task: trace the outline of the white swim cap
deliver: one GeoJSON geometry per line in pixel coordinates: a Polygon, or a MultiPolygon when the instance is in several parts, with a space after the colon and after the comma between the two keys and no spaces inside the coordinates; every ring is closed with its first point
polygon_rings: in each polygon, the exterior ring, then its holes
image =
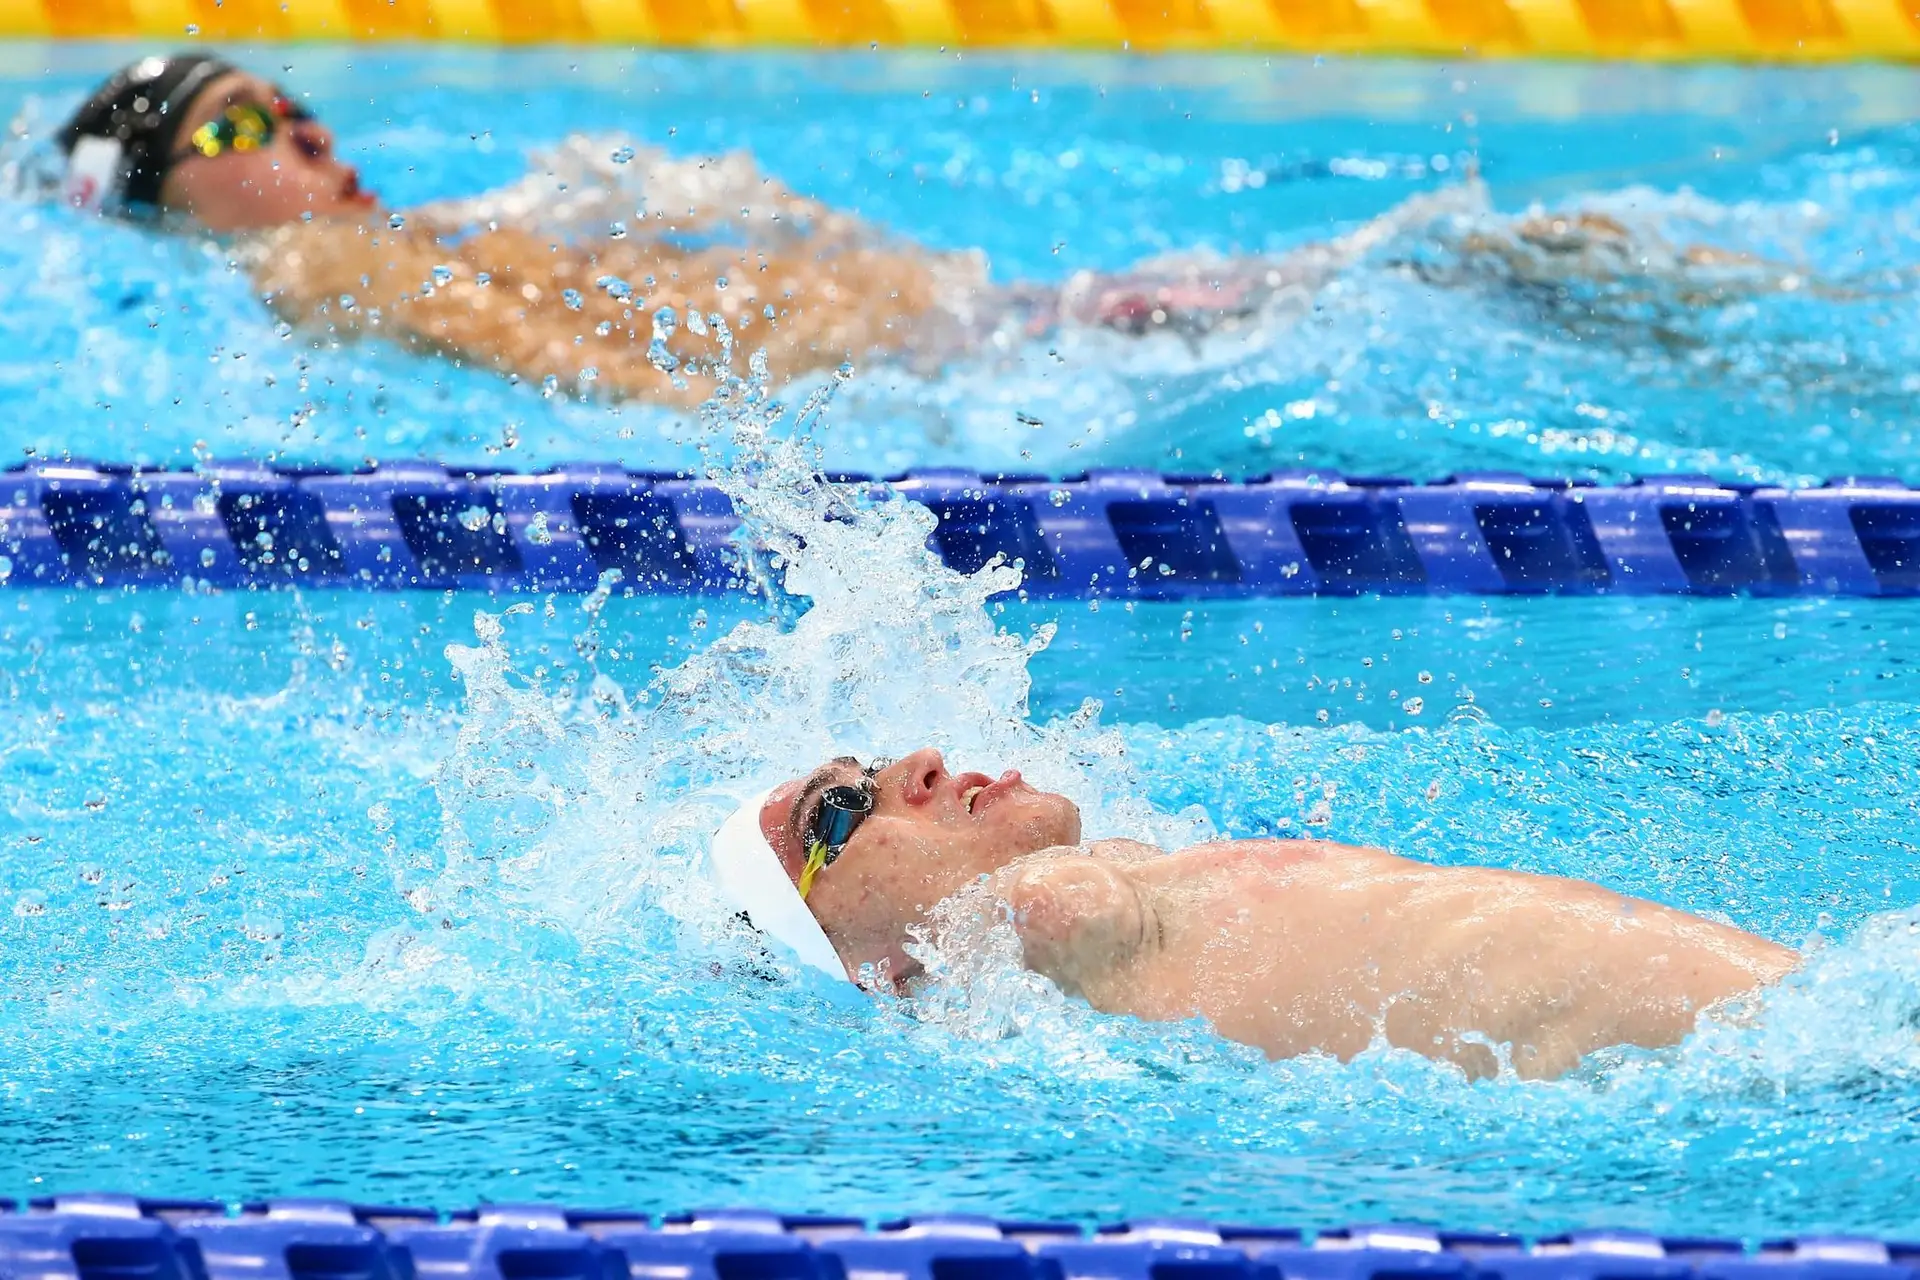
{"type": "Polygon", "coordinates": [[[726,903],[746,913],[755,928],[797,955],[804,963],[842,981],[851,981],[831,942],[794,885],[761,828],[760,814],[773,792],[769,789],[748,800],[726,820],[713,838],[710,859],[711,877],[726,903]]]}

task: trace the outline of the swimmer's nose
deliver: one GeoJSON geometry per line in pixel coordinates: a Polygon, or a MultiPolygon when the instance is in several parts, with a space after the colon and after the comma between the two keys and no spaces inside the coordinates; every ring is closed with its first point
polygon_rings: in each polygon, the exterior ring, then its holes
{"type": "Polygon", "coordinates": [[[937,796],[940,785],[948,775],[943,757],[937,749],[924,748],[901,759],[889,772],[897,771],[902,775],[901,796],[910,804],[923,804],[937,796]]]}

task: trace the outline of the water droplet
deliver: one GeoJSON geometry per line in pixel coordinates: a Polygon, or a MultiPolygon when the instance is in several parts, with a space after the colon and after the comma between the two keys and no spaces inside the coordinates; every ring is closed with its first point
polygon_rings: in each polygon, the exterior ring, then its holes
{"type": "Polygon", "coordinates": [[[547,512],[536,512],[528,524],[528,536],[530,541],[537,545],[550,545],[553,540],[547,521],[547,512]]]}
{"type": "Polygon", "coordinates": [[[454,277],[454,273],[451,268],[445,265],[436,265],[432,270],[432,278],[436,286],[444,286],[450,283],[454,277]]]}
{"type": "Polygon", "coordinates": [[[562,296],[563,302],[570,310],[577,311],[581,310],[583,305],[582,295],[576,289],[568,288],[563,291],[562,296]]]}
{"type": "Polygon", "coordinates": [[[339,298],[339,304],[342,309],[346,311],[354,311],[357,305],[356,301],[352,295],[348,294],[342,294],[339,298]]]}
{"type": "Polygon", "coordinates": [[[200,562],[203,567],[210,568],[214,566],[217,560],[216,552],[210,547],[202,548],[200,555],[200,562]]]}
{"type": "Polygon", "coordinates": [[[489,285],[491,280],[490,273],[482,271],[476,274],[475,280],[477,285],[483,287],[489,285]]]}
{"type": "Polygon", "coordinates": [[[1417,716],[1421,714],[1424,708],[1424,701],[1421,697],[1415,696],[1406,699],[1401,705],[1404,712],[1410,716],[1417,716]]]}
{"type": "Polygon", "coordinates": [[[609,227],[609,237],[616,240],[625,238],[628,234],[627,225],[622,221],[613,221],[609,227]]]}
{"type": "Polygon", "coordinates": [[[478,505],[471,505],[460,512],[458,518],[462,527],[472,532],[478,532],[490,523],[492,514],[486,507],[478,505]]]}
{"type": "Polygon", "coordinates": [[[388,224],[391,229],[398,230],[404,228],[406,221],[404,215],[398,213],[394,213],[389,216],[388,224]]]}
{"type": "Polygon", "coordinates": [[[632,161],[636,153],[632,146],[624,145],[611,152],[610,159],[617,164],[625,164],[632,161]]]}
{"type": "Polygon", "coordinates": [[[555,374],[547,374],[542,381],[542,392],[543,398],[551,399],[558,393],[559,381],[555,374]]]}
{"type": "Polygon", "coordinates": [[[729,287],[729,281],[726,276],[716,277],[715,285],[716,289],[724,291],[729,287]]]}

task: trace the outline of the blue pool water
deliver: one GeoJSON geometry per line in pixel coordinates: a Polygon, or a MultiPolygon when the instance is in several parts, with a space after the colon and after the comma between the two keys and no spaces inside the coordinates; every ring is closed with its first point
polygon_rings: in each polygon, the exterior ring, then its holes
{"type": "MultiPolygon", "coordinates": [[[[692,463],[703,437],[763,468],[767,535],[807,543],[786,585],[815,605],[712,600],[16,591],[0,595],[0,1155],[8,1195],[94,1185],[229,1197],[318,1192],[401,1202],[554,1199],[655,1209],[738,1201],[861,1212],[941,1208],[1088,1218],[1167,1212],[1309,1223],[1398,1216],[1533,1231],[1597,1221],[1686,1232],[1920,1231],[1920,936],[1913,602],[1711,600],[1299,600],[1200,605],[1003,605],[927,560],[910,510],[827,523],[798,456],[738,420],[700,427],[648,409],[573,402],[393,352],[285,341],[217,247],[92,225],[19,198],[0,202],[1,449],[190,463],[197,448],[336,463],[411,453],[524,467],[577,456],[692,463]],[[1710,1024],[1674,1051],[1605,1053],[1561,1083],[1479,1082],[1401,1052],[1270,1064],[1195,1027],[1104,1019],[985,960],[934,955],[941,978],[920,1001],[871,1003],[742,976],[740,945],[691,867],[730,793],[836,750],[891,753],[932,741],[965,765],[1013,765],[1083,802],[1090,834],[1317,833],[1435,859],[1583,875],[1806,947],[1808,966],[1747,1020],[1710,1024]]],[[[1549,297],[1469,280],[1441,296],[1394,264],[1420,246],[1390,246],[1331,285],[1311,319],[1248,346],[1084,341],[928,376],[861,368],[809,445],[868,469],[954,459],[1059,470],[1119,462],[1255,472],[1298,459],[1422,475],[1490,464],[1606,478],[1680,466],[1774,480],[1840,471],[1910,473],[1915,85],[1906,73],[919,58],[743,59],[299,49],[265,54],[335,122],[372,182],[402,202],[468,193],[522,175],[529,149],[585,129],[682,149],[748,145],[785,181],[945,247],[985,246],[1000,278],[1053,278],[1186,245],[1268,250],[1333,234],[1479,159],[1500,210],[1546,200],[1804,264],[1837,292],[1702,307],[1636,284],[1597,330],[1549,297]]],[[[47,120],[125,49],[15,46],[0,60],[0,108],[47,120]]]]}

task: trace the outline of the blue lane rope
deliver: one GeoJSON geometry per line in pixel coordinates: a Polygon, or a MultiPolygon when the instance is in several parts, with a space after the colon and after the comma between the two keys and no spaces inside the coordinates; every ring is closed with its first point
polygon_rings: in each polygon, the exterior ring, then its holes
{"type": "MultiPolygon", "coordinates": [[[[884,485],[929,507],[940,519],[930,542],[952,568],[971,572],[998,555],[1023,566],[1029,596],[1162,598],[1439,593],[1490,594],[1670,593],[1879,596],[1920,594],[1920,492],[1891,477],[1852,477],[1797,491],[1666,474],[1619,486],[1531,479],[1509,472],[1460,473],[1431,484],[1295,470],[1242,481],[1110,469],[1062,479],[929,468],[893,478],[833,477],[851,483],[884,485]]],[[[353,473],[217,462],[191,472],[148,471],[92,463],[41,463],[0,472],[0,586],[201,585],[228,588],[283,586],[536,592],[593,590],[610,569],[634,592],[687,593],[742,589],[732,505],[722,491],[699,479],[586,463],[531,475],[394,461],[353,473]]]]}
{"type": "Polygon", "coordinates": [[[976,1216],[924,1216],[869,1225],[858,1218],[721,1209],[655,1219],[643,1213],[569,1210],[548,1205],[503,1205],[451,1212],[316,1200],[280,1200],[246,1205],[233,1215],[218,1201],[164,1200],[92,1194],[35,1199],[26,1212],[0,1212],[0,1272],[35,1280],[410,1280],[857,1280],[1920,1280],[1920,1246],[1859,1237],[1807,1236],[1764,1242],[1754,1252],[1733,1239],[1665,1236],[1621,1231],[1581,1231],[1531,1240],[1499,1233],[1456,1233],[1415,1225],[1356,1226],[1309,1235],[1288,1227],[1233,1226],[1186,1219],[1135,1220],[1085,1234],[1074,1223],[1005,1221],[976,1216]]]}

